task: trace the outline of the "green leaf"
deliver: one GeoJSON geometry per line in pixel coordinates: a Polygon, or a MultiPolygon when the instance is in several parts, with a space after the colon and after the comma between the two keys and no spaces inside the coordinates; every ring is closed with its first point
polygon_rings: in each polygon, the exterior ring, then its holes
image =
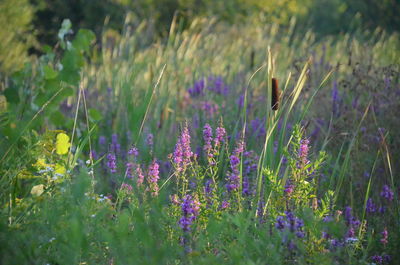
{"type": "Polygon", "coordinates": [[[55,125],[58,127],[59,127],[63,126],[66,118],[64,116],[61,112],[57,110],[58,111],[53,112],[50,117],[50,119],[54,124],[55,125]]]}
{"type": "Polygon", "coordinates": [[[88,52],[90,51],[90,47],[91,43],[95,40],[95,35],[92,31],[85,29],[80,29],[76,37],[73,41],[72,44],[75,49],[83,51],[88,52]]]}
{"type": "Polygon", "coordinates": [[[89,116],[89,117],[95,121],[98,121],[102,119],[103,118],[100,112],[97,110],[93,108],[91,108],[88,110],[89,116]]]}
{"type": "Polygon", "coordinates": [[[10,87],[4,91],[4,95],[9,103],[13,103],[18,104],[20,100],[19,98],[18,91],[16,87],[10,87]]]}
{"type": "Polygon", "coordinates": [[[56,78],[58,74],[58,72],[53,69],[48,65],[44,65],[43,70],[44,71],[44,75],[45,79],[49,80],[52,79],[56,78]]]}

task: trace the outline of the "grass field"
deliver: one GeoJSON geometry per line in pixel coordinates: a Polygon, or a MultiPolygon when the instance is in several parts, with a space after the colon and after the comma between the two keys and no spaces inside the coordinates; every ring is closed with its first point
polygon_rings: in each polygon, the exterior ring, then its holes
{"type": "Polygon", "coordinates": [[[17,72],[4,78],[0,92],[0,215],[0,260],[2,264],[398,264],[400,242],[399,179],[400,139],[397,114],[400,110],[400,36],[382,31],[353,33],[317,38],[312,31],[297,34],[295,19],[287,26],[251,22],[233,25],[212,19],[197,18],[185,29],[178,20],[173,20],[167,39],[155,37],[151,21],[134,25],[128,15],[122,34],[105,29],[99,41],[90,30],[81,30],[72,36],[67,19],[60,30],[58,44],[17,72]]]}

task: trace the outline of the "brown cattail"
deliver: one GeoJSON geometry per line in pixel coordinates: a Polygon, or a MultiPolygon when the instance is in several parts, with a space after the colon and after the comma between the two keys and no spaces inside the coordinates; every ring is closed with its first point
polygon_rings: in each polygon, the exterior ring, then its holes
{"type": "Polygon", "coordinates": [[[253,69],[254,67],[255,52],[254,50],[251,50],[250,59],[250,69],[253,69]]]}
{"type": "Polygon", "coordinates": [[[278,86],[278,80],[276,78],[272,78],[272,97],[271,106],[274,111],[278,110],[280,97],[280,92],[278,86]]]}

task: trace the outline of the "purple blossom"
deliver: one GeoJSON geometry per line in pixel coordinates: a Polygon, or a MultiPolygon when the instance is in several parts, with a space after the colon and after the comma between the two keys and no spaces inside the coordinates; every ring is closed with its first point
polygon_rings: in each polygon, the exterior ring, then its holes
{"type": "Polygon", "coordinates": [[[117,134],[112,134],[112,138],[111,149],[115,154],[119,154],[120,152],[120,144],[118,142],[118,138],[117,134]]]}
{"type": "Polygon", "coordinates": [[[370,198],[367,200],[366,207],[366,212],[370,214],[375,213],[376,211],[376,205],[373,203],[372,198],[370,198]]]}
{"type": "Polygon", "coordinates": [[[347,232],[346,237],[347,238],[354,238],[355,236],[355,232],[353,227],[351,226],[347,232]]]}
{"type": "Polygon", "coordinates": [[[157,196],[158,194],[159,189],[158,185],[159,175],[159,165],[155,160],[150,164],[149,168],[148,177],[149,189],[151,192],[152,196],[157,196]]]}
{"type": "Polygon", "coordinates": [[[175,150],[173,154],[173,161],[175,164],[178,172],[183,171],[185,170],[187,166],[191,163],[191,159],[193,155],[193,152],[191,151],[190,142],[191,144],[189,131],[187,125],[186,125],[183,130],[181,135],[175,147],[175,150]]]}
{"type": "Polygon", "coordinates": [[[237,144],[237,146],[234,151],[234,154],[238,156],[242,153],[243,153],[245,148],[245,144],[243,140],[240,140],[237,144]]]}
{"type": "Polygon", "coordinates": [[[134,155],[132,156],[137,157],[139,155],[138,148],[134,146],[132,146],[128,151],[128,155],[134,155]]]}
{"type": "Polygon", "coordinates": [[[125,174],[127,178],[133,178],[133,177],[132,173],[134,164],[133,163],[127,162],[126,165],[126,170],[125,174]]]}
{"type": "Polygon", "coordinates": [[[126,190],[128,192],[132,192],[132,188],[133,189],[131,185],[124,183],[122,183],[121,188],[121,190],[126,190]]]}
{"type": "Polygon", "coordinates": [[[92,150],[90,154],[91,159],[96,160],[98,159],[98,156],[96,151],[94,150],[92,150]]]}
{"type": "Polygon", "coordinates": [[[212,179],[210,179],[206,181],[205,185],[204,190],[207,195],[211,194],[211,193],[213,190],[213,185],[214,183],[212,179]]]}
{"type": "Polygon", "coordinates": [[[225,143],[226,131],[224,127],[217,127],[216,130],[216,136],[214,140],[216,146],[220,146],[224,141],[225,143]]]}
{"type": "Polygon", "coordinates": [[[237,155],[231,155],[230,158],[230,167],[231,171],[228,174],[228,183],[225,185],[229,193],[238,189],[240,184],[240,173],[239,169],[240,159],[237,155]]]}
{"type": "Polygon", "coordinates": [[[195,82],[193,87],[189,88],[188,91],[190,95],[192,98],[203,95],[205,86],[205,80],[203,79],[201,79],[195,82]]]}
{"type": "Polygon", "coordinates": [[[198,104],[200,104],[199,106],[200,110],[201,110],[205,113],[206,117],[211,118],[212,118],[218,113],[219,109],[218,105],[212,101],[203,101],[198,104]]]}
{"type": "Polygon", "coordinates": [[[282,230],[286,227],[287,223],[284,218],[283,216],[278,216],[276,220],[275,226],[278,230],[282,230]]]}
{"type": "Polygon", "coordinates": [[[288,181],[285,183],[284,192],[287,196],[290,196],[293,192],[295,187],[288,178],[288,181]]]}
{"type": "Polygon", "coordinates": [[[154,137],[152,133],[148,133],[146,139],[146,143],[152,150],[152,148],[154,144],[154,137]]]}
{"type": "Polygon", "coordinates": [[[377,264],[381,264],[383,263],[383,259],[382,256],[378,255],[375,255],[371,257],[371,260],[377,264]]]}
{"type": "Polygon", "coordinates": [[[248,196],[252,194],[250,188],[249,178],[248,177],[244,177],[243,179],[242,188],[242,195],[244,196],[248,196]]]}
{"type": "Polygon", "coordinates": [[[111,173],[116,173],[117,171],[116,157],[114,153],[108,153],[107,158],[107,166],[110,170],[111,173]]]}
{"type": "Polygon", "coordinates": [[[107,141],[105,136],[100,136],[99,139],[99,145],[101,146],[105,146],[107,141]]]}
{"type": "Polygon", "coordinates": [[[381,237],[380,242],[384,245],[388,244],[388,232],[387,228],[384,228],[383,232],[381,232],[382,238],[381,237]]]}
{"type": "Polygon", "coordinates": [[[186,232],[190,231],[192,223],[196,219],[199,214],[200,208],[200,204],[198,200],[194,199],[193,199],[191,195],[186,195],[183,199],[182,203],[181,204],[182,216],[178,222],[183,231],[186,232]]]}
{"type": "Polygon", "coordinates": [[[204,127],[203,130],[203,134],[204,144],[203,150],[205,150],[209,155],[212,148],[212,136],[213,138],[212,130],[211,126],[207,123],[204,127]]]}
{"type": "Polygon", "coordinates": [[[352,208],[348,206],[345,209],[344,215],[346,222],[347,225],[350,225],[353,219],[352,212],[352,208]]]}
{"type": "Polygon", "coordinates": [[[172,195],[170,197],[171,203],[176,204],[174,205],[179,205],[180,203],[180,202],[179,198],[177,194],[172,195]]]}
{"type": "Polygon", "coordinates": [[[138,187],[142,185],[144,181],[144,175],[142,170],[139,164],[136,169],[137,178],[136,183],[137,181],[137,185],[138,187]]]}
{"type": "Polygon", "coordinates": [[[220,76],[209,76],[208,79],[207,88],[208,90],[220,95],[224,95],[226,96],[228,94],[229,88],[224,82],[222,77],[220,76]]]}
{"type": "Polygon", "coordinates": [[[224,200],[225,201],[222,201],[221,205],[221,209],[224,209],[222,210],[229,208],[230,204],[228,201],[224,200]]]}
{"type": "Polygon", "coordinates": [[[300,142],[299,155],[298,153],[299,157],[302,167],[303,166],[309,163],[307,156],[308,156],[309,148],[309,140],[307,139],[302,139],[300,142]]]}
{"type": "Polygon", "coordinates": [[[388,185],[384,185],[381,194],[380,192],[380,196],[386,199],[390,202],[393,200],[394,196],[394,192],[392,191],[388,185]]]}

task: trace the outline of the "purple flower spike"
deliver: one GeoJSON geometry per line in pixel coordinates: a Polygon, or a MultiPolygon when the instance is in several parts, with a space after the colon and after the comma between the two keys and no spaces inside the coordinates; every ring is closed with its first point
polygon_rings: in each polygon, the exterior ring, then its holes
{"type": "Polygon", "coordinates": [[[118,142],[118,138],[117,134],[112,134],[112,140],[111,147],[112,151],[116,154],[119,154],[120,152],[120,144],[118,142]]]}
{"type": "Polygon", "coordinates": [[[376,212],[376,205],[373,203],[372,198],[369,198],[367,201],[366,208],[366,212],[370,214],[372,214],[376,212]]]}
{"type": "Polygon", "coordinates": [[[299,156],[300,162],[301,162],[303,166],[309,163],[307,156],[308,156],[309,148],[309,141],[308,139],[304,139],[300,141],[299,156]]]}
{"type": "Polygon", "coordinates": [[[381,194],[380,192],[380,196],[386,199],[390,202],[393,200],[394,196],[394,192],[392,191],[388,185],[384,185],[381,194]]]}
{"type": "Polygon", "coordinates": [[[116,157],[114,153],[109,153],[107,156],[107,166],[110,170],[111,173],[116,173],[117,171],[116,157]]]}
{"type": "Polygon", "coordinates": [[[275,226],[278,230],[282,230],[286,227],[287,223],[284,218],[283,216],[278,216],[276,220],[275,226]]]}
{"type": "Polygon", "coordinates": [[[185,170],[187,166],[191,163],[191,159],[193,156],[193,152],[191,151],[190,142],[191,144],[189,131],[187,126],[185,126],[179,139],[175,147],[175,150],[173,154],[173,161],[175,164],[178,172],[183,171],[185,170]]]}
{"type": "Polygon", "coordinates": [[[224,127],[218,127],[216,130],[216,136],[214,140],[216,146],[220,146],[224,141],[225,143],[226,131],[224,127]]]}
{"type": "Polygon", "coordinates": [[[229,202],[224,200],[221,204],[221,209],[224,209],[222,210],[229,208],[230,204],[229,202]]]}
{"type": "Polygon", "coordinates": [[[121,190],[124,190],[128,192],[132,192],[132,188],[133,189],[131,185],[124,183],[122,183],[121,188],[121,190]]]}
{"type": "Polygon", "coordinates": [[[203,129],[203,134],[204,144],[205,142],[203,149],[204,150],[208,153],[206,154],[210,154],[210,152],[212,148],[212,136],[213,138],[212,130],[211,126],[208,124],[206,124],[203,129]]]}
{"type": "Polygon", "coordinates": [[[154,137],[152,133],[149,133],[146,138],[146,143],[152,150],[152,148],[154,144],[154,137]]]}
{"type": "Polygon", "coordinates": [[[149,168],[148,179],[149,186],[149,190],[151,191],[152,196],[157,196],[158,194],[159,189],[158,185],[159,175],[159,164],[155,161],[154,161],[150,164],[149,168]]]}
{"type": "Polygon", "coordinates": [[[183,201],[181,205],[182,215],[182,216],[178,222],[183,231],[186,232],[190,231],[192,223],[196,219],[199,214],[200,208],[200,203],[195,199],[193,199],[191,195],[186,195],[183,199],[183,201]]]}
{"type": "Polygon", "coordinates": [[[127,178],[133,178],[133,177],[132,173],[134,164],[129,162],[127,163],[126,164],[126,170],[125,174],[127,178]]]}
{"type": "Polygon", "coordinates": [[[388,232],[386,227],[382,233],[381,232],[382,237],[380,241],[383,245],[389,244],[388,243],[388,232]]]}
{"type": "Polygon", "coordinates": [[[138,187],[142,185],[144,181],[144,175],[142,170],[139,164],[136,169],[137,178],[136,183],[137,181],[137,185],[138,187]]]}
{"type": "Polygon", "coordinates": [[[134,146],[132,146],[128,151],[128,155],[133,155],[131,156],[137,157],[139,155],[138,148],[134,146]]]}

